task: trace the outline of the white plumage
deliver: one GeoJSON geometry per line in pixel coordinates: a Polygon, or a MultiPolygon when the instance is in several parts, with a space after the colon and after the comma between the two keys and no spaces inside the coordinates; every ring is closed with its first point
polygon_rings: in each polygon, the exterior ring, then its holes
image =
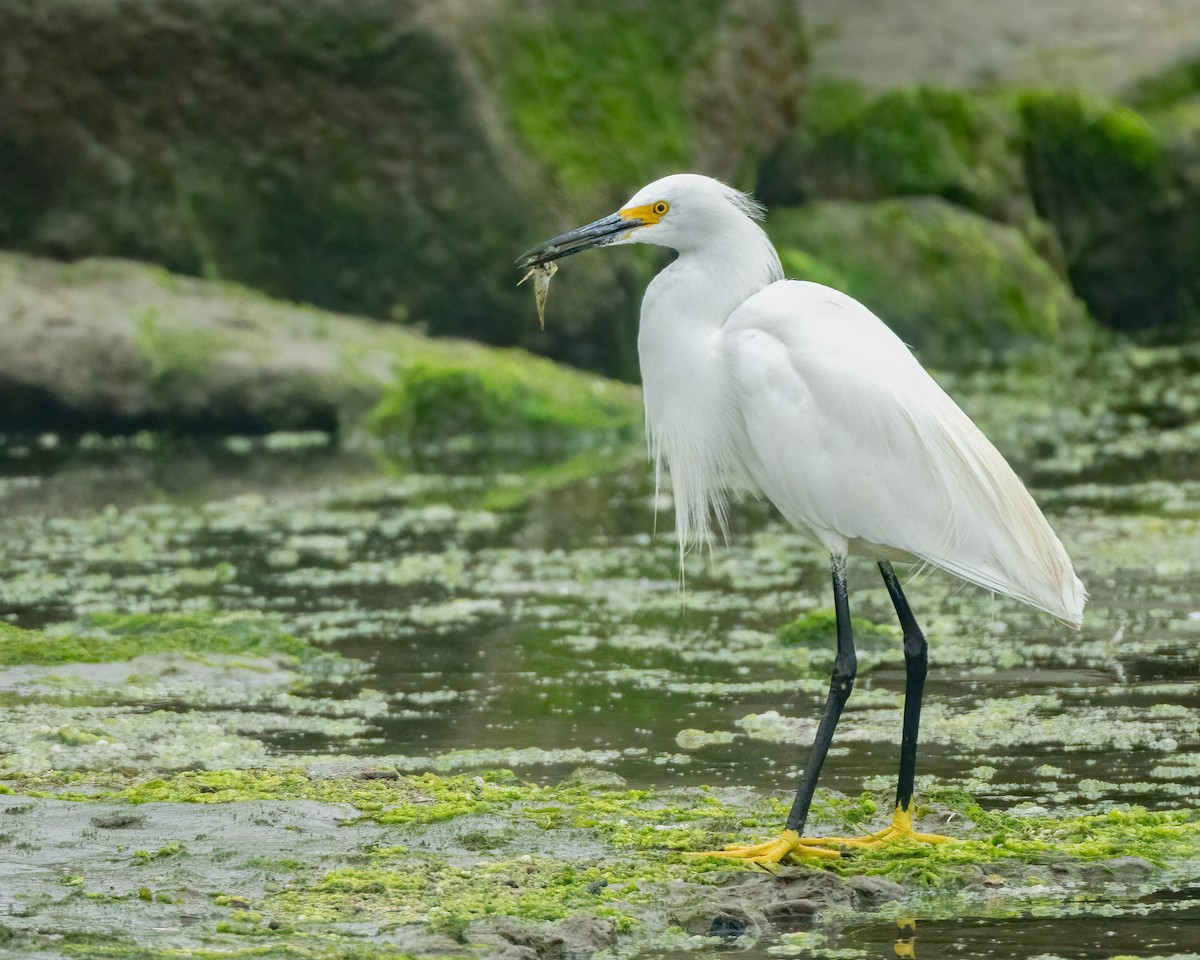
{"type": "Polygon", "coordinates": [[[663,222],[636,230],[628,239],[677,247],[681,255],[651,283],[643,303],[639,344],[651,454],[671,473],[681,545],[709,537],[709,516],[723,523],[726,483],[746,476],[795,526],[812,534],[833,554],[855,554],[880,559],[925,561],[988,589],[1015,597],[1078,627],[1086,595],[1063,546],[1010,466],[885,324],[853,298],[819,284],[781,279],[778,257],[739,193],[706,178],[681,174],[644,187],[626,206],[633,209],[662,196],[672,205],[663,222]]]}
{"type": "Polygon", "coordinates": [[[1078,628],[1087,595],[1063,546],[1011,467],[886,325],[855,299],[820,284],[783,279],[778,256],[756,221],[762,210],[740,192],[704,176],[676,175],[649,184],[615,214],[551,240],[520,258],[518,265],[535,268],[592,246],[641,241],[674,248],[680,256],[651,281],[643,301],[639,337],[648,439],[658,478],[671,474],[681,555],[691,543],[707,543],[711,525],[725,526],[727,490],[746,481],[767,497],[790,522],[822,543],[830,553],[837,640],[828,698],[782,835],[766,843],[730,847],[711,855],[768,863],[795,856],[837,856],[825,846],[879,845],[901,839],[940,844],[948,838],[915,830],[913,800],[921,703],[927,668],[927,644],[890,563],[896,559],[929,563],[988,589],[1017,598],[1078,628]],[[897,801],[891,826],[864,838],[807,838],[803,834],[816,783],[858,670],[850,615],[845,558],[852,553],[876,559],[903,631],[906,677],[897,801]]]}
{"type": "Polygon", "coordinates": [[[979,430],[918,363],[902,342],[858,301],[818,284],[779,280],[747,300],[722,326],[719,339],[742,422],[740,461],[753,481],[793,524],[814,534],[832,553],[864,555],[876,559],[925,561],[988,589],[1020,599],[1078,627],[1086,596],[1063,546],[1012,469],[979,430]]]}
{"type": "Polygon", "coordinates": [[[684,173],[664,178],[640,190],[619,213],[543,245],[538,252],[556,257],[601,244],[643,242],[674,248],[680,255],[650,283],[643,302],[639,338],[648,438],[657,474],[670,473],[681,549],[709,540],[711,524],[724,527],[728,486],[747,480],[770,500],[792,524],[816,537],[835,557],[855,554],[882,560],[920,560],[988,589],[1017,598],[1078,627],[1087,595],[1063,546],[1008,463],[885,324],[855,299],[820,284],[783,279],[779,258],[757,220],[762,209],[737,190],[706,177],[684,173]]]}

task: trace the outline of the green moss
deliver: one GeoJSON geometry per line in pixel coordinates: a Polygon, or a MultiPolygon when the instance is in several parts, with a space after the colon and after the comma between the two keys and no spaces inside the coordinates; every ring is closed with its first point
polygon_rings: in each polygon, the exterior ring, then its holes
{"type": "Polygon", "coordinates": [[[637,184],[687,166],[690,156],[690,123],[684,93],[685,74],[709,38],[724,4],[718,0],[702,0],[684,5],[621,0],[600,6],[581,0],[572,0],[516,15],[505,27],[502,93],[518,131],[537,156],[552,167],[568,190],[585,190],[612,183],[637,184]]]}
{"type": "MultiPolygon", "coordinates": [[[[621,877],[620,871],[605,867],[572,866],[550,857],[518,857],[473,867],[455,867],[447,864],[427,865],[416,871],[402,861],[388,867],[346,868],[329,873],[307,890],[295,890],[271,901],[271,908],[292,913],[313,911],[333,919],[363,907],[374,912],[390,901],[390,911],[400,923],[427,923],[433,931],[462,931],[470,920],[491,915],[510,916],[533,921],[560,920],[584,910],[602,915],[614,913],[605,903],[619,898],[605,891],[621,877]]],[[[659,877],[649,876],[644,864],[637,870],[641,879],[666,879],[672,871],[662,870],[659,877]]]]}
{"type": "Polygon", "coordinates": [[[168,392],[182,388],[202,378],[220,354],[230,346],[231,341],[212,330],[186,327],[163,327],[160,322],[161,318],[156,308],[146,308],[138,315],[136,324],[137,344],[149,368],[149,383],[156,392],[168,392]]]}
{"type": "Polygon", "coordinates": [[[1055,341],[1063,331],[1087,329],[1086,315],[1068,287],[1016,228],[995,223],[934,198],[911,198],[868,204],[828,201],[773,213],[767,227],[790,274],[800,279],[829,280],[873,310],[928,362],[959,363],[985,349],[1000,349],[1055,341]]]}
{"type": "Polygon", "coordinates": [[[1055,90],[1026,92],[1018,102],[1024,128],[1026,163],[1031,191],[1039,214],[1053,226],[1059,235],[1073,285],[1099,321],[1114,328],[1185,327],[1200,323],[1200,280],[1194,267],[1200,252],[1200,234],[1196,221],[1197,192],[1186,168],[1187,158],[1177,156],[1159,128],[1129,107],[1086,93],[1055,90]]]}
{"type": "MultiPolygon", "coordinates": [[[[616,850],[651,855],[668,865],[670,850],[705,849],[724,835],[771,832],[787,809],[779,798],[727,797],[706,788],[677,791],[630,790],[593,784],[545,786],[523,782],[504,770],[452,777],[427,774],[385,780],[310,776],[300,771],[227,770],[182,773],[167,780],[147,781],[124,789],[78,793],[57,791],[52,795],[59,800],[225,804],[267,799],[278,801],[302,800],[353,805],[376,823],[412,829],[483,814],[502,814],[514,828],[502,836],[493,834],[492,847],[518,841],[530,823],[542,830],[583,831],[616,850]]],[[[881,864],[917,859],[923,867],[992,863],[1013,859],[1036,863],[1052,848],[1062,859],[1099,860],[1135,853],[1158,866],[1200,859],[1200,815],[1190,810],[1151,811],[1129,805],[1097,814],[1051,816],[987,810],[969,793],[958,789],[931,789],[916,813],[923,817],[936,805],[957,814],[954,842],[946,845],[905,845],[856,852],[855,858],[834,865],[843,873],[877,872],[881,864]]],[[[410,855],[408,847],[375,849],[372,863],[365,868],[330,872],[317,888],[337,892],[381,892],[425,887],[425,878],[386,869],[396,858],[410,855]]],[[[883,807],[870,792],[851,799],[819,790],[812,811],[822,830],[838,832],[869,825],[883,807]]],[[[143,863],[184,853],[183,844],[173,842],[155,851],[134,851],[133,857],[143,863]]],[[[19,786],[16,791],[39,797],[43,792],[19,786]]],[[[704,861],[682,861],[705,873],[704,861]]],[[[866,621],[863,627],[885,633],[866,621]]]]}
{"type": "MultiPolygon", "coordinates": [[[[908,886],[947,891],[964,882],[977,878],[981,869],[995,873],[1021,874],[1021,866],[1068,869],[1088,864],[1110,864],[1134,855],[1168,874],[1181,869],[1186,873],[1200,856],[1200,817],[1192,810],[1152,811],[1133,806],[1093,815],[1057,817],[1022,817],[1014,814],[985,814],[974,800],[957,791],[934,791],[929,796],[971,817],[974,825],[970,834],[943,845],[910,844],[891,850],[863,850],[852,868],[840,863],[836,869],[886,876],[908,886]]],[[[1113,877],[1121,868],[1111,867],[1113,877]]]]}
{"type": "Polygon", "coordinates": [[[174,841],[155,850],[135,850],[131,855],[135,865],[146,865],[160,859],[178,856],[186,853],[186,848],[182,842],[174,841]]]}
{"type": "Polygon", "coordinates": [[[438,353],[430,352],[399,362],[395,386],[385,394],[369,419],[373,429],[380,434],[401,436],[411,440],[426,441],[461,434],[500,434],[513,431],[540,431],[617,430],[637,424],[641,409],[634,389],[574,371],[518,351],[438,353]]]}
{"type": "MultiPolygon", "coordinates": [[[[373,945],[339,941],[335,944],[285,942],[215,948],[149,947],[118,941],[112,937],[85,935],[67,935],[56,947],[64,956],[103,960],[252,960],[369,960],[415,960],[414,954],[383,945],[373,945]]],[[[422,960],[451,960],[431,954],[422,954],[422,960]]]]}
{"type": "Polygon", "coordinates": [[[1182,101],[1200,97],[1200,57],[1175,64],[1160,74],[1144,78],[1138,82],[1126,97],[1131,106],[1143,112],[1157,111],[1176,106],[1182,101]]]}
{"type": "MultiPolygon", "coordinates": [[[[1123,329],[1200,324],[1200,282],[1193,267],[1200,250],[1196,220],[1196,194],[1185,130],[1200,130],[1200,109],[1195,102],[1196,67],[1187,64],[1146,89],[1134,102],[1161,111],[1157,122],[1120,103],[1082,91],[1038,89],[998,96],[923,87],[891,91],[873,99],[845,84],[816,86],[806,100],[806,124],[762,169],[759,194],[771,204],[833,199],[877,201],[892,197],[936,196],[1022,229],[1028,241],[1018,260],[1037,254],[1067,273],[1074,291],[1101,323],[1123,329]]],[[[1052,319],[1037,272],[1022,267],[1020,282],[998,291],[1003,277],[979,258],[978,231],[945,231],[944,265],[960,257],[963,270],[947,292],[969,292],[980,275],[988,292],[1000,294],[998,324],[967,314],[967,328],[958,330],[959,342],[993,348],[997,339],[989,331],[1036,328],[1023,320],[1037,314],[1052,319]],[[1024,292],[1032,289],[1040,304],[1023,303],[1024,292]]],[[[839,249],[839,237],[822,237],[832,251],[816,241],[794,246],[815,261],[801,265],[795,252],[784,258],[789,267],[822,280],[842,273],[851,288],[873,293],[870,274],[888,274],[889,249],[865,270],[858,272],[839,249]]],[[[946,266],[926,261],[907,264],[918,273],[943,270],[946,266]]],[[[920,344],[920,323],[901,331],[905,338],[920,344]]],[[[864,251],[891,238],[862,244],[864,251]]]]}
{"type": "Polygon", "coordinates": [[[200,613],[184,615],[95,613],[76,623],[53,628],[46,632],[29,631],[0,623],[0,665],[110,662],[128,660],[138,656],[167,652],[253,656],[287,655],[302,662],[329,655],[280,629],[276,620],[252,614],[220,614],[200,613]]]}
{"type": "Polygon", "coordinates": [[[1155,174],[1164,156],[1164,145],[1161,137],[1144,117],[1127,107],[1081,91],[1028,91],[1019,98],[1018,104],[1031,163],[1050,168],[1046,172],[1068,174],[1083,188],[1119,188],[1155,174]]]}
{"type": "Polygon", "coordinates": [[[831,87],[820,85],[808,97],[800,160],[804,193],[810,197],[877,199],[893,196],[935,195],[994,216],[1018,213],[1025,193],[1018,124],[1012,110],[996,101],[977,94],[928,87],[894,90],[868,102],[847,92],[843,84],[831,87]]]}
{"type": "MultiPolygon", "coordinates": [[[[836,634],[836,615],[832,609],[821,609],[810,613],[782,626],[778,631],[780,642],[787,646],[828,648],[836,634]]],[[[866,619],[851,616],[851,625],[856,643],[866,647],[891,645],[899,638],[899,631],[893,627],[878,625],[866,619]]]]}
{"type": "MultiPolygon", "coordinates": [[[[217,897],[237,911],[222,921],[227,933],[253,936],[321,930],[328,937],[340,922],[416,925],[459,938],[474,920],[507,916],[532,925],[587,914],[611,920],[621,931],[635,930],[670,897],[694,898],[700,888],[728,883],[730,870],[754,868],[723,860],[679,858],[674,851],[713,849],[721,843],[762,838],[778,831],[787,809],[781,800],[701,789],[652,791],[572,785],[542,786],[521,782],[508,773],[447,777],[428,775],[385,781],[310,777],[298,772],[214,771],[136,785],[120,792],[56,795],[57,799],[235,803],[255,799],[352,803],[371,821],[389,826],[404,846],[368,847],[354,860],[292,881],[253,905],[242,898],[217,897]],[[486,844],[462,842],[483,829],[491,840],[486,844]],[[463,821],[458,830],[444,828],[452,820],[463,821]]],[[[1035,882],[1044,911],[1064,877],[1082,879],[1093,896],[1123,888],[1144,892],[1189,875],[1200,861],[1200,819],[1194,810],[1151,811],[1126,806],[1096,814],[1026,815],[1012,811],[988,811],[962,790],[931,791],[916,812],[923,819],[935,808],[954,813],[948,824],[954,841],[942,845],[905,844],[856,851],[854,858],[805,865],[842,876],[881,875],[919,892],[922,916],[952,915],[969,902],[976,916],[981,908],[970,892],[984,876],[998,878],[1005,891],[988,890],[992,910],[1023,902],[1028,884],[1035,882]],[[1122,866],[1131,855],[1141,858],[1133,868],[1122,866]]],[[[870,792],[850,799],[820,790],[812,810],[813,834],[854,835],[874,830],[890,807],[870,792]]],[[[183,852],[176,844],[133,856],[143,863],[183,852]]],[[[1061,890],[1063,904],[1079,895],[1074,880],[1061,890]]]]}
{"type": "Polygon", "coordinates": [[[221,804],[260,800],[307,800],[350,805],[382,823],[414,825],[441,822],[469,814],[484,813],[507,808],[537,791],[505,772],[447,777],[432,774],[394,779],[318,778],[297,770],[228,770],[187,772],[167,779],[150,780],[124,789],[91,796],[73,793],[55,795],[76,799],[117,799],[133,803],[170,802],[221,804]]]}

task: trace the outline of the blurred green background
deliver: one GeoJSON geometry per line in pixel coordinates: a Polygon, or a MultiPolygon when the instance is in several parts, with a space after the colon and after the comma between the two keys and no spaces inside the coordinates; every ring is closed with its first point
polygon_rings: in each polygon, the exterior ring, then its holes
{"type": "MultiPolygon", "coordinates": [[[[262,0],[9,0],[0,6],[0,249],[68,263],[91,257],[120,257],[417,332],[524,348],[606,376],[636,382],[635,334],[640,293],[662,254],[642,249],[570,260],[552,289],[544,334],[511,262],[527,246],[608,212],[643,184],[670,171],[702,171],[756,192],[772,209],[767,225],[790,275],[839,285],[882,315],[928,364],[956,368],[1047,349],[1076,350],[1099,330],[1155,337],[1192,337],[1200,323],[1200,19],[1187,1],[972,4],[969,0],[843,4],[828,0],[479,0],[262,0]]],[[[195,317],[165,295],[147,300],[113,264],[63,275],[40,261],[0,254],[0,398],[5,426],[229,424],[251,427],[326,426],[346,421],[344,397],[304,405],[312,379],[393,380],[331,344],[338,358],[288,398],[220,404],[199,397],[206,368],[240,346],[237,322],[194,335],[195,317]],[[74,337],[46,334],[63,309],[53,291],[87,283],[86,303],[107,303],[115,328],[69,311],[74,337]],[[118,367],[146,396],[115,395],[111,379],[78,372],[98,363],[118,367]]],[[[263,331],[275,323],[226,285],[230,312],[263,331]]],[[[368,350],[406,357],[419,348],[406,339],[368,350]]],[[[243,362],[238,381],[250,396],[255,364],[243,362]]],[[[276,347],[240,351],[278,361],[276,347]]]]}

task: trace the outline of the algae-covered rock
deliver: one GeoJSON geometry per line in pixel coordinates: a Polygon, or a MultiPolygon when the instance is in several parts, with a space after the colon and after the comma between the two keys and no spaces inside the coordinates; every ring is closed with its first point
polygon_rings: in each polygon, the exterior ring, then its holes
{"type": "Polygon", "coordinates": [[[1176,63],[1159,73],[1141,78],[1127,91],[1124,98],[1135,108],[1144,112],[1152,112],[1176,106],[1182,103],[1200,103],[1200,55],[1176,63]]]}
{"type": "Polygon", "coordinates": [[[1058,232],[1073,285],[1099,322],[1123,330],[1194,326],[1200,322],[1200,193],[1200,162],[1193,138],[1177,143],[1133,109],[1080,92],[1034,91],[1020,97],[1020,111],[1025,128],[1027,172],[1037,210],[1058,232]]]}
{"type": "Polygon", "coordinates": [[[523,344],[599,369],[632,371],[617,321],[628,310],[628,285],[617,265],[597,259],[575,287],[557,297],[559,324],[544,338],[528,323],[525,291],[516,291],[512,261],[524,247],[629,194],[652,175],[697,165],[724,176],[738,175],[788,124],[802,47],[794,6],[786,0],[710,0],[688,5],[632,0],[598,6],[584,1],[319,0],[315,3],[149,0],[103,5],[84,0],[15,0],[0,7],[0,247],[62,257],[117,256],[149,260],[183,273],[234,280],[283,298],[425,325],[432,330],[504,345],[523,344]],[[744,94],[759,102],[753,117],[740,107],[744,94]]]}
{"type": "Polygon", "coordinates": [[[791,129],[805,52],[796,6],[784,0],[705,0],[685,4],[620,0],[600,5],[584,0],[563,0],[554,4],[520,3],[501,34],[508,61],[499,67],[505,99],[521,139],[570,191],[622,200],[645,181],[691,167],[716,176],[735,179],[757,152],[771,147],[791,129]],[[752,113],[744,108],[748,99],[756,104],[752,113]]]}
{"type": "Polygon", "coordinates": [[[824,84],[814,89],[806,99],[803,125],[778,152],[766,159],[760,172],[759,192],[766,203],[792,203],[806,199],[877,200],[896,196],[937,195],[995,219],[1021,223],[1032,215],[1022,163],[1020,123],[1013,110],[996,99],[962,91],[923,87],[895,90],[873,99],[849,84],[824,84]]]}
{"type": "Polygon", "coordinates": [[[232,0],[200,4],[150,0],[106,6],[75,0],[17,0],[0,10],[0,86],[9,105],[0,123],[0,244],[68,257],[102,254],[143,258],[186,273],[239,280],[276,295],[381,315],[403,308],[418,316],[435,314],[449,331],[475,329],[503,305],[516,303],[505,277],[483,268],[495,250],[497,224],[513,223],[525,198],[519,154],[509,154],[455,43],[411,0],[248,4],[232,0]]]}
{"type": "Polygon", "coordinates": [[[368,424],[383,434],[430,439],[457,432],[622,426],[637,421],[639,405],[635,389],[563,368],[518,351],[497,350],[464,341],[434,340],[406,329],[274,301],[243,288],[177,276],[156,268],[112,260],[86,260],[70,266],[26,256],[0,254],[0,427],[7,429],[101,429],[120,433],[140,429],[255,432],[283,429],[353,430],[368,424]]]}
{"type": "Polygon", "coordinates": [[[891,199],[875,204],[827,201],[772,213],[767,225],[789,276],[826,283],[857,297],[918,351],[925,362],[951,363],[976,356],[978,351],[1056,341],[1065,332],[1087,328],[1086,314],[1067,285],[1037,253],[1019,229],[991,221],[936,198],[891,199]]]}
{"type": "Polygon", "coordinates": [[[873,98],[852,84],[821,83],[809,94],[800,130],[760,166],[760,193],[767,202],[786,203],[825,199],[879,200],[893,197],[936,196],[1022,229],[1040,256],[1066,270],[1075,293],[1102,324],[1124,330],[1190,326],[1200,321],[1200,280],[1194,266],[1200,258],[1200,122],[1190,118],[1195,112],[1195,67],[1184,64],[1157,78],[1147,78],[1130,95],[1136,103],[1161,115],[1159,120],[1098,96],[1077,91],[1027,90],[1014,98],[925,87],[894,90],[873,98]]]}

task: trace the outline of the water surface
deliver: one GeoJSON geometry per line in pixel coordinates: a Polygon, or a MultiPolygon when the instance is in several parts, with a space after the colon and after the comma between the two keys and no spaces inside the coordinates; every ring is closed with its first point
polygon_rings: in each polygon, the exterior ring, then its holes
{"type": "MultiPolygon", "coordinates": [[[[160,710],[206,724],[195,750],[140,756],[147,777],[188,767],[310,763],[350,755],[407,771],[509,767],[528,780],[554,780],[583,764],[611,770],[632,785],[733,784],[786,793],[796,779],[824,699],[833,641],[785,648],[775,634],[782,623],[829,605],[827,559],[761,502],[746,500],[735,511],[731,543],[708,556],[688,556],[682,585],[667,495],[656,495],[637,441],[602,440],[574,451],[445,451],[395,459],[349,450],[320,435],[207,441],[9,436],[0,450],[0,606],[13,623],[34,629],[69,622],[94,611],[258,611],[277,617],[287,630],[370,665],[364,673],[296,696],[222,695],[185,677],[148,673],[115,689],[82,677],[60,680],[38,716],[20,703],[5,707],[25,767],[94,768],[104,755],[81,748],[38,752],[32,724],[86,725],[160,710]]],[[[1200,552],[1196,360],[1165,349],[1100,357],[1093,376],[984,375],[952,381],[952,388],[1024,474],[1074,558],[1092,597],[1082,632],[938,573],[909,571],[905,589],[932,645],[917,790],[960,785],[992,808],[1101,811],[1121,805],[1195,809],[1200,791],[1200,601],[1194,588],[1200,552]]],[[[1181,953],[1200,944],[1194,890],[1172,899],[1106,905],[1114,917],[1038,916],[918,919],[918,956],[1079,957],[1181,953]]],[[[895,631],[860,640],[860,677],[822,777],[823,788],[889,801],[898,749],[904,662],[895,631]]],[[[850,566],[853,613],[893,629],[890,604],[872,565],[850,566]]],[[[888,956],[897,932],[879,925],[842,928],[824,947],[888,956]]],[[[784,940],[756,946],[774,955],[797,951],[784,940]]]]}

